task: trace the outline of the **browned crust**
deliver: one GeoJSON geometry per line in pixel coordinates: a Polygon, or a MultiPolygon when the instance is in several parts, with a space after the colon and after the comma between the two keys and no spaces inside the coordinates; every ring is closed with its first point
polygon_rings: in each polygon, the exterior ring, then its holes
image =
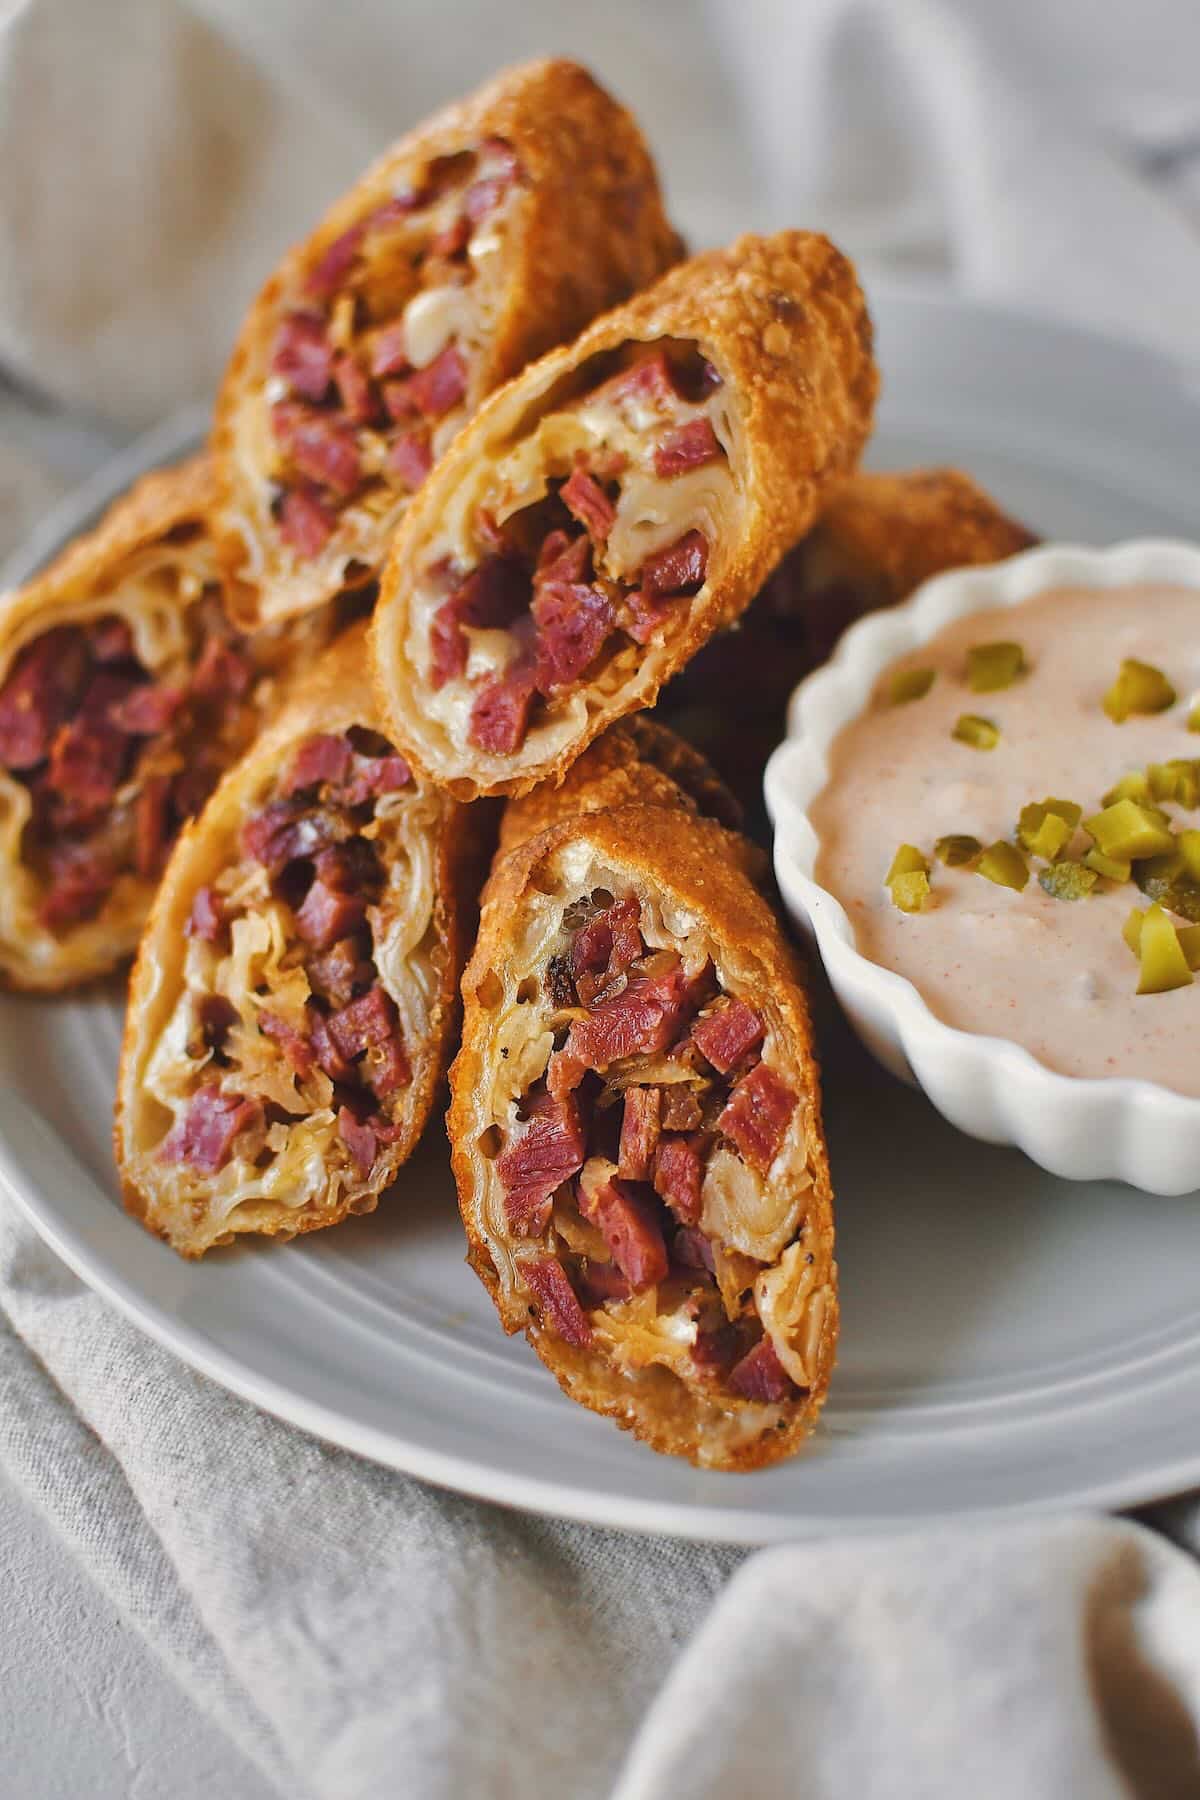
{"type": "Polygon", "coordinates": [[[517,1296],[504,1295],[480,1221],[481,1207],[468,1145],[481,1128],[480,1100],[491,1088],[480,1048],[488,1004],[482,993],[491,971],[504,963],[529,896],[538,891],[540,872],[566,844],[584,842],[627,873],[636,888],[672,895],[706,921],[731,976],[792,1048],[788,1073],[802,1099],[813,1181],[808,1216],[818,1242],[832,1244],[832,1188],[822,1123],[819,1072],[799,958],[784,936],[774,913],[739,868],[738,839],[713,822],[681,811],[633,806],[562,821],[496,861],[483,897],[478,940],[463,978],[463,1045],[450,1071],[451,1103],[448,1118],[452,1162],[469,1246],[468,1261],[488,1289],[507,1332],[522,1330],[569,1397],[613,1420],[658,1451],[736,1471],[762,1467],[791,1455],[810,1434],[826,1397],[837,1341],[836,1263],[829,1262],[830,1303],[822,1332],[817,1375],[811,1394],[790,1405],[783,1429],[771,1429],[717,1462],[703,1454],[703,1428],[688,1392],[674,1377],[639,1388],[612,1368],[598,1352],[578,1350],[543,1328],[517,1296]]]}
{"type": "MultiPolygon", "coordinates": [[[[506,238],[504,294],[487,341],[473,368],[467,406],[473,411],[487,394],[531,360],[576,333],[598,313],[649,283],[682,254],[682,243],[665,216],[654,163],[641,132],[631,114],[575,62],[548,58],[504,71],[472,95],[444,109],[394,144],[327,213],[311,235],[288,253],[249,309],[217,395],[212,436],[220,493],[218,524],[231,509],[253,510],[232,453],[234,414],[265,379],[281,304],[335,239],[388,193],[404,171],[469,149],[487,137],[504,138],[516,152],[527,178],[506,238]]],[[[333,577],[315,592],[304,564],[299,576],[275,535],[263,545],[266,558],[260,593],[239,582],[233,589],[237,610],[245,619],[279,618],[329,597],[341,581],[333,577]]],[[[239,575],[241,540],[223,529],[217,541],[230,577],[239,575]]],[[[335,560],[336,535],[317,565],[335,560]]]]}
{"type": "Polygon", "coordinates": [[[769,238],[747,237],[673,268],[655,286],[593,324],[572,346],[551,352],[494,396],[456,440],[420,491],[397,534],[383,575],[372,635],[372,654],[384,707],[396,738],[419,766],[464,799],[485,793],[523,794],[542,780],[560,781],[573,760],[615,719],[653,703],[662,685],[715,633],[742,613],[784,552],[810,527],[831,488],[853,470],[869,433],[877,385],[870,318],[851,263],[824,236],[792,230],[769,238]],[[439,767],[421,731],[423,677],[408,665],[403,646],[410,593],[421,567],[426,540],[436,531],[447,497],[494,448],[514,436],[563,381],[593,358],[626,344],[665,337],[693,342],[721,374],[736,418],[740,443],[731,459],[740,490],[741,529],[735,541],[710,548],[708,579],[694,599],[680,604],[662,640],[647,646],[633,675],[589,715],[586,725],[552,762],[524,762],[515,772],[484,774],[479,767],[439,767]]]}
{"type": "MultiPolygon", "coordinates": [[[[227,773],[199,817],[186,826],[173,851],[144,932],[132,974],[118,1076],[113,1150],[127,1210],[186,1257],[202,1256],[212,1243],[193,1240],[155,1212],[156,1201],[132,1178],[132,1105],[140,1088],[141,1062],[179,992],[173,977],[181,961],[185,926],[196,891],[214,866],[203,850],[207,839],[224,839],[241,809],[242,797],[257,790],[265,772],[280,768],[291,745],[317,731],[346,729],[350,724],[383,730],[364,674],[364,626],[359,625],[332,647],[256,745],[227,773]]],[[[438,940],[437,990],[430,1000],[429,1055],[408,1092],[402,1132],[369,1180],[345,1192],[341,1204],[262,1228],[256,1235],[289,1237],[338,1223],[348,1212],[370,1212],[415,1147],[441,1086],[457,1035],[460,972],[474,934],[480,886],[493,836],[493,809],[466,809],[440,797],[435,854],[435,927],[438,940]]]]}

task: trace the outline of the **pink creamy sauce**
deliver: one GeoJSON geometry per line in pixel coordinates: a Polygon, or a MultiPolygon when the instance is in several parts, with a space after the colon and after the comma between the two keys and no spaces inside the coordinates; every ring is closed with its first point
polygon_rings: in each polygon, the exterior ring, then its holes
{"type": "MultiPolygon", "coordinates": [[[[1078,803],[1085,819],[1102,808],[1101,796],[1126,772],[1170,759],[1200,757],[1200,738],[1185,725],[1200,686],[1200,591],[1149,584],[1108,590],[1062,589],[965,617],[883,672],[865,713],[842,729],[831,747],[829,780],[808,811],[821,843],[815,879],[844,904],[862,955],[909,978],[935,1014],[951,1026],[1016,1041],[1051,1069],[1079,1077],[1142,1077],[1186,1095],[1200,1096],[1200,982],[1165,993],[1137,997],[1138,963],[1120,934],[1131,908],[1150,904],[1134,883],[1100,883],[1076,903],[1052,898],[1037,884],[1043,861],[1027,855],[1031,879],[1020,894],[962,868],[946,868],[932,856],[935,839],[953,833],[1016,842],[1016,821],[1023,805],[1052,796],[1078,803]],[[1125,657],[1162,669],[1178,695],[1171,710],[1114,724],[1100,704],[1125,657]],[[976,694],[966,683],[967,648],[998,641],[1019,641],[1030,671],[1005,690],[976,694]],[[900,843],[918,846],[931,862],[931,896],[921,913],[905,914],[893,905],[883,880],[900,843]],[[938,671],[930,692],[919,700],[895,706],[888,698],[891,679],[899,669],[927,667],[938,671]],[[979,752],[950,735],[961,713],[982,715],[1000,727],[999,744],[979,752]]],[[[1164,803],[1176,827],[1200,827],[1200,813],[1164,803]]],[[[1080,829],[1064,854],[1078,857],[1092,842],[1080,829]]]]}

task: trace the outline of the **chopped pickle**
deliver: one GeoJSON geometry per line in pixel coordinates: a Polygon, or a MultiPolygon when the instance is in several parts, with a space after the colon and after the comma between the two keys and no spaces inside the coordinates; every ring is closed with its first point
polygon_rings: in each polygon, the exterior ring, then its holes
{"type": "Polygon", "coordinates": [[[1102,804],[1107,807],[1123,799],[1129,799],[1142,803],[1150,802],[1153,798],[1146,774],[1142,771],[1130,771],[1102,796],[1102,804]]]}
{"type": "Polygon", "coordinates": [[[1135,956],[1140,955],[1140,940],[1143,921],[1146,915],[1144,911],[1134,908],[1129,913],[1122,928],[1122,937],[1135,956]]]}
{"type": "Polygon", "coordinates": [[[948,867],[963,866],[973,861],[981,852],[983,847],[980,841],[974,837],[966,834],[951,834],[938,839],[934,847],[934,853],[938,860],[948,867]]]}
{"type": "Polygon", "coordinates": [[[929,880],[930,864],[921,851],[911,844],[902,844],[897,850],[885,879],[894,905],[903,912],[912,913],[921,911],[931,890],[929,880]]]}
{"type": "Polygon", "coordinates": [[[1022,646],[1014,642],[1001,641],[973,646],[967,652],[967,682],[973,692],[991,692],[1009,687],[1026,669],[1022,646]]]}
{"type": "Polygon", "coordinates": [[[1157,810],[1129,799],[1122,799],[1108,806],[1101,812],[1083,821],[1083,827],[1106,856],[1136,861],[1171,851],[1174,841],[1166,816],[1157,810]]]}
{"type": "Polygon", "coordinates": [[[1146,776],[1152,798],[1156,801],[1171,800],[1191,810],[1200,802],[1200,783],[1195,762],[1187,759],[1173,759],[1165,763],[1153,763],[1147,766],[1146,776]]]}
{"type": "Polygon", "coordinates": [[[1153,903],[1141,917],[1138,950],[1140,965],[1140,976],[1137,991],[1139,995],[1166,992],[1190,984],[1193,977],[1174,925],[1160,905],[1153,903]]]}
{"type": "Polygon", "coordinates": [[[984,851],[978,863],[976,872],[993,883],[1021,891],[1026,886],[1028,879],[1028,868],[1024,858],[1016,847],[1003,840],[998,840],[984,851]]]}
{"type": "Polygon", "coordinates": [[[930,690],[936,677],[936,672],[933,668],[919,667],[899,671],[892,676],[888,691],[890,702],[894,705],[904,704],[923,698],[930,690]]]}
{"type": "Polygon", "coordinates": [[[1200,700],[1196,700],[1190,709],[1187,720],[1187,729],[1191,732],[1200,732],[1200,700]]]}
{"type": "Polygon", "coordinates": [[[1055,899],[1074,901],[1084,898],[1091,892],[1098,878],[1097,874],[1080,863],[1070,861],[1052,862],[1038,873],[1039,885],[1055,899]]]}
{"type": "Polygon", "coordinates": [[[992,750],[999,741],[1000,733],[994,722],[976,715],[964,714],[959,717],[952,731],[952,736],[978,750],[992,750]]]}
{"type": "Polygon", "coordinates": [[[1134,870],[1134,878],[1138,887],[1152,900],[1159,902],[1168,910],[1194,923],[1200,923],[1200,883],[1190,877],[1184,869],[1182,856],[1178,852],[1149,859],[1137,864],[1134,870]]]}
{"type": "Polygon", "coordinates": [[[1194,881],[1200,882],[1200,830],[1186,829],[1180,832],[1176,841],[1177,851],[1180,858],[1183,872],[1194,881]]]}
{"type": "Polygon", "coordinates": [[[1100,850],[1093,846],[1084,857],[1084,863],[1102,877],[1121,884],[1129,880],[1131,871],[1131,862],[1127,859],[1112,858],[1104,855],[1100,850]]]}
{"type": "Polygon", "coordinates": [[[1200,924],[1176,926],[1176,934],[1190,970],[1194,971],[1200,968],[1200,924]]]}
{"type": "Polygon", "coordinates": [[[1018,823],[1018,839],[1030,852],[1048,861],[1055,861],[1072,837],[1083,810],[1070,801],[1048,798],[1040,803],[1031,803],[1022,809],[1018,823]]]}
{"type": "Polygon", "coordinates": [[[1115,723],[1121,723],[1132,714],[1155,714],[1164,711],[1174,704],[1177,696],[1174,689],[1160,670],[1136,659],[1123,659],[1117,679],[1102,700],[1104,711],[1115,723]]]}

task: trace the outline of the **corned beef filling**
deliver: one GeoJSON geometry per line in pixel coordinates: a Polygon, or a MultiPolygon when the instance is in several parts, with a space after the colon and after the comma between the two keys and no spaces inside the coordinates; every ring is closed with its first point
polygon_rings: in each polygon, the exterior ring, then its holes
{"type": "Polygon", "coordinates": [[[520,1258],[520,1267],[544,1324],[577,1347],[592,1345],[609,1310],[653,1289],[659,1314],[683,1315],[696,1326],[685,1378],[707,1393],[776,1404],[800,1391],[779,1361],[754,1304],[753,1284],[762,1267],[702,1228],[702,1191],[709,1160],[723,1146],[762,1179],[783,1144],[798,1099],[761,1057],[765,1023],[748,1003],[722,992],[710,965],[689,980],[679,954],[644,944],[638,901],[598,891],[566,912],[569,941],[549,964],[544,983],[556,1043],[545,1074],[518,1104],[519,1125],[496,1157],[508,1229],[516,1240],[541,1240],[545,1252],[520,1258]]]}
{"type": "Polygon", "coordinates": [[[257,963],[252,997],[211,991],[192,996],[193,1026],[187,1054],[201,1066],[188,1105],[159,1149],[160,1158],[215,1174],[235,1155],[260,1164],[281,1148],[288,1128],[319,1109],[330,1109],[347,1166],[368,1178],[382,1149],[398,1136],[394,1106],[413,1075],[397,1010],[377,973],[370,909],[382,898],[387,879],[377,844],[377,804],[411,786],[411,770],[384,738],[353,727],[343,735],[315,734],[296,748],[271,794],[246,821],[240,834],[243,860],[195,895],[188,934],[210,946],[213,976],[239,955],[239,921],[252,921],[276,902],[286,944],[282,956],[257,963]]]}
{"type": "Polygon", "coordinates": [[[520,181],[520,166],[507,144],[493,138],[472,151],[432,162],[417,187],[399,191],[366,214],[328,246],[279,322],[271,353],[272,508],[285,541],[303,561],[318,556],[333,533],[342,509],[351,504],[381,511],[421,485],[461,409],[470,381],[468,336],[475,323],[478,264],[504,202],[520,181]]]}
{"type": "Polygon", "coordinates": [[[171,843],[183,822],[198,810],[247,735],[257,670],[245,640],[232,632],[215,597],[204,595],[189,611],[189,657],[154,675],[138,659],[128,622],[116,614],[53,629],[24,646],[0,690],[0,769],[30,790],[33,810],[22,843],[23,861],[39,883],[39,921],[50,932],[62,932],[100,914],[119,877],[128,872],[150,882],[160,875],[171,843]]]}
{"type": "Polygon", "coordinates": [[[692,347],[675,345],[627,350],[601,364],[603,379],[541,419],[532,437],[499,465],[494,486],[469,523],[478,558],[472,568],[443,555],[425,571],[430,593],[442,595],[430,623],[429,679],[436,693],[453,681],[469,687],[468,742],[495,755],[518,751],[532,726],[617,651],[646,644],[705,583],[710,547],[707,535],[692,522],[629,566],[629,538],[648,516],[694,518],[694,492],[683,478],[716,467],[728,481],[728,457],[713,425],[710,403],[721,387],[719,375],[692,347]],[[473,666],[471,652],[481,641],[475,634],[488,634],[492,645],[482,667],[473,666]],[[494,655],[495,633],[504,634],[504,656],[494,655]],[[542,462],[531,468],[529,448],[542,462]]]}

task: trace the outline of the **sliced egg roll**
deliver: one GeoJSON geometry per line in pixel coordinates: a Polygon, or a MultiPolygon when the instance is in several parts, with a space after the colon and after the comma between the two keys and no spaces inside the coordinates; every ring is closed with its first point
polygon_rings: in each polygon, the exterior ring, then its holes
{"type": "Polygon", "coordinates": [[[213,493],[210,463],[201,458],[142,480],[41,575],[0,604],[0,983],[28,989],[62,989],[107,972],[134,951],[172,840],[254,734],[302,659],[333,630],[331,608],[296,627],[268,629],[248,637],[233,630],[223,610],[215,554],[206,523],[213,493]]]}
{"type": "Polygon", "coordinates": [[[473,1266],[492,1296],[506,1331],[522,1330],[569,1397],[615,1420],[657,1450],[729,1471],[755,1468],[793,1453],[813,1427],[826,1393],[835,1351],[838,1313],[831,1193],[808,1011],[798,965],[770,909],[745,872],[739,838],[683,807],[635,805],[565,817],[496,861],[485,895],[478,943],[464,977],[463,1045],[452,1071],[449,1122],[453,1163],[473,1266]]]}
{"type": "Polygon", "coordinates": [[[183,1255],[196,1256],[247,1231],[286,1238],[372,1209],[419,1138],[448,1060],[457,1012],[457,985],[483,870],[489,808],[464,809],[415,776],[384,735],[363,674],[362,630],[355,627],[325,656],[279,718],[229,774],[173,852],[135,964],[119,1078],[115,1149],[128,1207],[183,1255]]]}
{"type": "Polygon", "coordinates": [[[545,779],[557,779],[607,724],[652,702],[662,684],[717,630],[740,614],[783,553],[809,527],[829,489],[853,468],[869,428],[876,384],[869,318],[850,263],[823,237],[792,231],[696,257],[510,382],[463,432],[415,499],[385,567],[371,640],[378,681],[391,729],[415,764],[464,799],[487,793],[521,794],[545,779]]]}
{"type": "Polygon", "coordinates": [[[213,438],[221,486],[221,544],[238,616],[276,618],[306,610],[347,585],[371,579],[413,491],[482,397],[544,350],[570,337],[599,312],[650,282],[682,252],[666,219],[650,154],[632,116],[575,63],[549,59],[511,70],[401,139],[333,206],[309,238],[292,250],[266,284],[246,318],[218,395],[213,438]]]}

